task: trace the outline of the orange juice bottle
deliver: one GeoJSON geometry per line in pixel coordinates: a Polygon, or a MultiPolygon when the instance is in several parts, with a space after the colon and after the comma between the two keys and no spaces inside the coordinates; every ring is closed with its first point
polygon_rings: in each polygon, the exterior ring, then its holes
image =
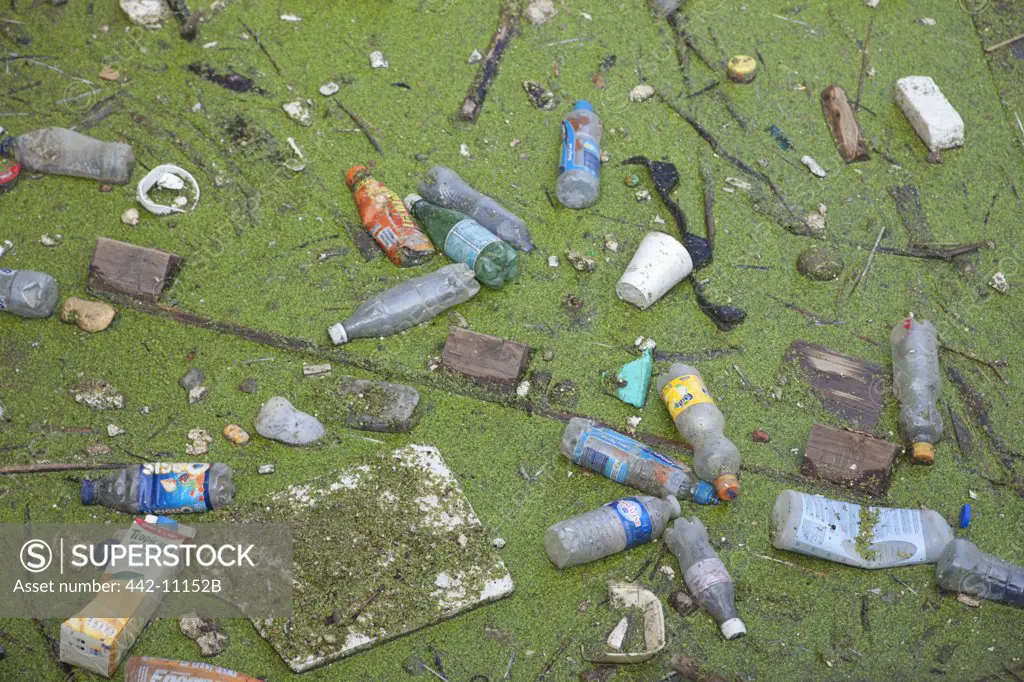
{"type": "Polygon", "coordinates": [[[430,239],[418,227],[400,198],[372,176],[365,166],[359,165],[351,168],[346,175],[346,184],[352,191],[364,226],[394,264],[400,267],[416,266],[428,261],[435,251],[430,239]]]}

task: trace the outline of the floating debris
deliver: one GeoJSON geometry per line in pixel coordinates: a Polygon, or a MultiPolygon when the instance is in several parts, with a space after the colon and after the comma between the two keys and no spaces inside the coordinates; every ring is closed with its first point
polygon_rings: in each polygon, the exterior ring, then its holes
{"type": "Polygon", "coordinates": [[[632,102],[639,103],[645,102],[653,97],[655,93],[655,90],[653,86],[646,84],[641,84],[634,87],[631,91],[629,97],[632,102]]]}
{"type": "Polygon", "coordinates": [[[369,56],[371,68],[375,69],[388,68],[389,64],[381,51],[372,51],[369,56]]]}
{"type": "Polygon", "coordinates": [[[800,160],[802,164],[806,166],[811,173],[819,178],[823,178],[827,176],[826,172],[815,159],[808,155],[803,155],[800,160]]]}
{"type": "Polygon", "coordinates": [[[531,102],[536,108],[544,110],[550,110],[554,108],[555,104],[555,97],[553,92],[536,81],[526,80],[522,85],[531,102]]]}

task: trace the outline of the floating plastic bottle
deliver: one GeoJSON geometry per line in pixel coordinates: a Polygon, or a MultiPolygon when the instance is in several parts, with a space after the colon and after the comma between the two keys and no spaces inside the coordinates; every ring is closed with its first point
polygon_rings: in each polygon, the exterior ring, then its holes
{"type": "Polygon", "coordinates": [[[785,489],[777,498],[772,513],[773,543],[776,548],[862,568],[883,568],[936,562],[953,537],[952,529],[941,515],[933,510],[903,509],[868,507],[785,489]]]}
{"type": "Polygon", "coordinates": [[[919,322],[909,317],[895,327],[890,336],[893,365],[893,390],[900,404],[899,422],[901,434],[905,441],[912,443],[912,462],[919,464],[932,464],[934,460],[934,445],[941,440],[943,429],[942,418],[937,403],[941,390],[941,380],[938,355],[938,336],[934,325],[928,321],[919,322]]]}
{"type": "Polygon", "coordinates": [[[707,482],[699,480],[689,467],[652,449],[637,441],[591,420],[577,417],[570,420],[561,438],[561,452],[575,463],[610,479],[654,496],[688,499],[703,505],[719,503],[712,486],[707,482]]]}
{"type": "Polygon", "coordinates": [[[133,657],[127,661],[124,671],[124,682],[260,682],[257,678],[225,668],[204,662],[187,662],[147,657],[133,657]]]}
{"type": "Polygon", "coordinates": [[[591,206],[598,200],[600,193],[600,142],[602,134],[602,126],[599,118],[588,101],[580,100],[574,105],[574,109],[567,115],[562,125],[562,149],[558,177],[556,181],[556,195],[561,203],[568,208],[579,209],[591,206]]]}
{"type": "Polygon", "coordinates": [[[382,337],[394,334],[432,319],[444,311],[473,297],[480,289],[473,270],[463,263],[456,263],[427,274],[410,279],[371,298],[361,306],[345,321],[331,326],[328,331],[334,345],[344,344],[355,338],[382,337]]]}
{"type": "Polygon", "coordinates": [[[698,518],[694,517],[689,520],[678,519],[665,534],[665,542],[678,560],[688,590],[698,604],[711,615],[720,628],[722,634],[728,641],[746,635],[746,628],[735,607],[735,591],[731,577],[709,541],[707,529],[698,518]]]}
{"type": "Polygon", "coordinates": [[[59,295],[59,286],[57,280],[50,275],[41,272],[0,268],[0,311],[27,318],[45,318],[53,314],[59,295]]]}
{"type": "Polygon", "coordinates": [[[455,172],[445,167],[435,166],[428,171],[426,179],[419,185],[419,194],[430,203],[462,213],[474,219],[481,225],[501,239],[517,249],[524,251],[532,251],[534,247],[528,230],[524,222],[493,199],[473,189],[455,172]]]}
{"type": "Polygon", "coordinates": [[[698,370],[694,367],[675,362],[667,372],[659,376],[657,387],[682,438],[694,448],[694,470],[701,479],[712,482],[720,499],[727,501],[738,497],[740,489],[737,474],[741,465],[740,453],[734,443],[724,435],[725,419],[710,395],[698,370]]]}
{"type": "Polygon", "coordinates": [[[648,496],[624,498],[555,524],[548,529],[545,536],[545,548],[550,559],[559,569],[588,563],[614,554],[660,537],[671,519],[678,517],[681,512],[678,500],[674,497],[660,498],[648,496]]]}
{"type": "Polygon", "coordinates": [[[956,539],[947,546],[938,561],[936,568],[937,582],[943,589],[989,600],[1002,602],[1024,607],[1024,566],[1016,565],[990,554],[981,551],[972,543],[963,539],[956,539]]]}
{"type": "Polygon", "coordinates": [[[24,134],[9,141],[5,140],[4,147],[11,145],[15,157],[25,171],[89,178],[106,183],[125,184],[130,181],[136,161],[132,148],[128,144],[106,142],[63,128],[46,128],[24,134]]]}
{"type": "Polygon", "coordinates": [[[365,166],[358,165],[351,168],[346,175],[346,184],[352,191],[364,226],[393,263],[401,268],[421,265],[432,257],[435,251],[428,237],[418,228],[409,212],[398,196],[373,177],[365,166]]]}
{"type": "Polygon", "coordinates": [[[436,246],[444,251],[447,256],[455,261],[464,263],[473,268],[479,281],[490,288],[497,289],[517,276],[519,267],[518,254],[512,247],[484,228],[474,220],[458,212],[431,204],[417,194],[410,194],[404,200],[408,209],[415,216],[436,246]]]}
{"type": "Polygon", "coordinates": [[[84,505],[97,504],[129,513],[173,513],[204,512],[232,504],[235,489],[232,480],[232,470],[226,464],[190,463],[145,463],[135,466],[129,466],[107,475],[96,481],[82,480],[81,500],[84,505]]]}

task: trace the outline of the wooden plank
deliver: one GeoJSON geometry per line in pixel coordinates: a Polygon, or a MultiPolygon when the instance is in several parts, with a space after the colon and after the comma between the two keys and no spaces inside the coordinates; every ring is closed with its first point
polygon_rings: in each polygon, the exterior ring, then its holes
{"type": "Polygon", "coordinates": [[[513,389],[529,361],[530,348],[523,344],[459,328],[452,328],[442,354],[442,364],[449,369],[460,373],[480,382],[496,384],[507,389],[513,389]]]}
{"type": "Polygon", "coordinates": [[[166,252],[101,237],[97,241],[89,271],[88,287],[89,291],[119,294],[156,302],[181,265],[182,257],[166,252]]]}
{"type": "Polygon", "coordinates": [[[796,339],[790,346],[785,356],[786,361],[798,361],[807,373],[809,382],[814,390],[822,397],[825,409],[866,429],[874,428],[883,405],[883,396],[889,394],[883,383],[882,369],[879,365],[835,352],[823,346],[796,339]]]}
{"type": "Polygon", "coordinates": [[[833,133],[839,152],[846,162],[863,161],[869,159],[867,146],[854,115],[845,92],[839,85],[831,85],[822,92],[821,96],[823,111],[833,133]]]}
{"type": "Polygon", "coordinates": [[[894,444],[862,432],[842,430],[827,426],[814,424],[805,451],[800,473],[806,476],[820,478],[842,486],[856,488],[875,496],[884,496],[888,488],[893,464],[897,455],[902,449],[900,445],[894,444]]]}

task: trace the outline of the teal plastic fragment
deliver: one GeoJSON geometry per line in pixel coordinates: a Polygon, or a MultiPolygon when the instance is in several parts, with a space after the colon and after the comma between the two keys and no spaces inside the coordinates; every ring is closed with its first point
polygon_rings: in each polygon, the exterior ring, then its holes
{"type": "Polygon", "coordinates": [[[645,404],[653,368],[653,355],[651,349],[646,349],[640,357],[624,365],[619,371],[617,377],[620,383],[625,382],[623,386],[617,389],[617,397],[624,402],[639,408],[643,408],[645,404]]]}

